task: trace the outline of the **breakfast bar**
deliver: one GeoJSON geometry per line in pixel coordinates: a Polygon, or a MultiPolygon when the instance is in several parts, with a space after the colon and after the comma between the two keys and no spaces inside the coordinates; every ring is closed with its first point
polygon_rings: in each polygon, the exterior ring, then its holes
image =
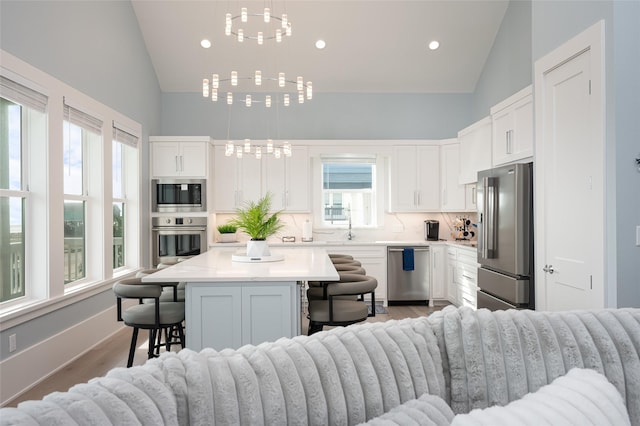
{"type": "Polygon", "coordinates": [[[185,306],[186,346],[197,351],[209,347],[219,350],[226,348],[238,348],[246,344],[258,344],[284,337],[293,337],[301,333],[301,283],[308,281],[337,281],[339,276],[326,251],[321,248],[290,248],[283,247],[271,251],[274,257],[282,260],[265,262],[232,260],[233,251],[211,250],[143,278],[144,282],[186,282],[185,306]]]}

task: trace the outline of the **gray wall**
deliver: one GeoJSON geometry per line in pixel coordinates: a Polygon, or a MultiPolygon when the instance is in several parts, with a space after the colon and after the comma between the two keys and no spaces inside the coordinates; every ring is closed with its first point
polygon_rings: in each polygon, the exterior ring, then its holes
{"type": "Polygon", "coordinates": [[[527,86],[532,84],[532,27],[531,18],[532,4],[531,0],[519,0],[510,2],[477,85],[472,102],[472,112],[471,123],[480,120],[488,115],[492,106],[527,86]]]}
{"type": "Polygon", "coordinates": [[[635,227],[640,225],[640,175],[635,168],[633,159],[640,154],[640,133],[639,129],[640,93],[638,78],[640,74],[640,3],[634,0],[598,1],[556,1],[534,0],[532,11],[532,50],[534,62],[563,43],[601,20],[605,21],[606,134],[605,151],[606,177],[606,229],[609,237],[605,243],[609,263],[613,269],[606,272],[611,283],[616,283],[618,306],[640,306],[640,248],[635,246],[635,227]]]}
{"type": "MultiPolygon", "coordinates": [[[[142,183],[143,187],[141,211],[148,211],[148,135],[159,133],[161,102],[159,85],[143,41],[131,4],[127,1],[21,1],[1,0],[0,5],[0,48],[131,118],[142,124],[143,134],[142,153],[142,183]]],[[[5,343],[9,334],[19,332],[19,351],[60,332],[114,305],[115,298],[109,289],[102,293],[2,332],[0,336],[0,341],[5,343]]],[[[8,356],[8,345],[0,345],[0,360],[8,356]]],[[[149,248],[143,243],[143,259],[149,259],[149,248]]],[[[147,225],[143,223],[143,242],[148,239],[147,225]]]]}
{"type": "Polygon", "coordinates": [[[314,93],[314,98],[303,105],[293,104],[291,106],[267,109],[261,104],[247,108],[241,103],[236,103],[230,108],[222,101],[214,103],[195,93],[163,93],[162,135],[207,135],[217,139],[227,139],[227,134],[232,139],[265,139],[269,138],[292,139],[443,139],[456,137],[459,130],[465,127],[470,118],[471,94],[364,94],[314,93]]]}

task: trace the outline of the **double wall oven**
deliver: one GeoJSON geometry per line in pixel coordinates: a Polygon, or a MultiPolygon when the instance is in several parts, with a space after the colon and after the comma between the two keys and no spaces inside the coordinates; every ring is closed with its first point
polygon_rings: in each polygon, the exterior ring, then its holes
{"type": "Polygon", "coordinates": [[[161,263],[172,263],[192,257],[207,250],[207,232],[206,179],[179,179],[165,178],[152,180],[152,211],[155,215],[151,218],[152,232],[152,262],[155,267],[161,263]],[[197,216],[201,213],[205,216],[197,216]]]}

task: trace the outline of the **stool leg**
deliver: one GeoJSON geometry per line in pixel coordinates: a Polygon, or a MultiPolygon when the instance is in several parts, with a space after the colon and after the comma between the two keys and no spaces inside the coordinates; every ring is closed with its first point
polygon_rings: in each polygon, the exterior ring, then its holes
{"type": "Polygon", "coordinates": [[[154,329],[149,329],[148,358],[149,359],[153,358],[155,353],[156,345],[156,330],[154,329]]]}
{"type": "Polygon", "coordinates": [[[134,326],[130,347],[127,364],[127,368],[131,367],[133,365],[133,361],[134,357],[138,334],[138,328],[134,326]]]}

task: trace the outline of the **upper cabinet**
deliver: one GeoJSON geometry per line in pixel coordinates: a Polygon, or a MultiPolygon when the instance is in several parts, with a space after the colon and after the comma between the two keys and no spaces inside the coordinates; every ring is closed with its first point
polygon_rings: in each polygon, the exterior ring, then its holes
{"type": "Polygon", "coordinates": [[[533,156],[533,114],[532,87],[529,86],[491,108],[491,113],[493,133],[493,166],[496,166],[509,163],[533,156]]]}
{"type": "Polygon", "coordinates": [[[481,120],[462,130],[458,134],[458,141],[460,145],[460,153],[459,157],[460,163],[460,170],[458,182],[461,184],[475,184],[477,181],[477,172],[492,168],[492,120],[489,115],[481,120]]]}
{"type": "Polygon", "coordinates": [[[263,157],[264,170],[263,179],[263,185],[264,193],[269,192],[273,195],[272,206],[273,210],[283,210],[289,212],[310,212],[309,193],[310,195],[309,157],[308,148],[305,146],[292,146],[292,156],[278,159],[272,156],[263,157]]]}
{"type": "Polygon", "coordinates": [[[396,212],[440,211],[440,169],[439,146],[435,145],[412,146],[406,145],[393,146],[392,168],[390,175],[391,185],[390,210],[396,212]]]}
{"type": "Polygon", "coordinates": [[[459,162],[460,146],[457,142],[441,145],[440,150],[441,182],[442,184],[441,211],[455,211],[457,212],[466,210],[465,201],[465,186],[459,183],[459,162]]]}
{"type": "Polygon", "coordinates": [[[250,201],[256,201],[268,192],[272,193],[272,209],[290,212],[310,212],[309,193],[309,161],[308,148],[304,146],[292,146],[292,156],[278,159],[270,155],[263,155],[262,159],[257,159],[252,155],[246,155],[239,159],[234,155],[226,157],[224,146],[215,146],[214,179],[216,190],[214,196],[214,210],[218,212],[233,212],[244,203],[250,201]]]}
{"type": "Polygon", "coordinates": [[[151,153],[151,174],[153,178],[172,177],[206,178],[208,171],[209,148],[210,138],[206,137],[168,137],[152,136],[149,138],[151,153]]]}

